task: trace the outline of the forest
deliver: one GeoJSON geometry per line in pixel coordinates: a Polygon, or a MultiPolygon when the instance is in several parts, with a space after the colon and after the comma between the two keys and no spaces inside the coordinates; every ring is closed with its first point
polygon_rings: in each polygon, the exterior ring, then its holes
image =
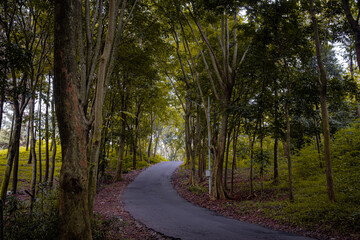
{"type": "Polygon", "coordinates": [[[2,239],[42,239],[96,239],[94,232],[94,205],[97,192],[103,181],[119,182],[129,172],[163,161],[185,161],[178,173],[184,178],[183,185],[194,194],[208,197],[208,201],[236,201],[244,209],[256,206],[267,217],[298,226],[323,229],[351,239],[360,239],[360,24],[360,3],[354,0],[71,0],[9,0],[0,2],[0,235],[2,239]],[[19,203],[27,205],[21,211],[19,203]]]}

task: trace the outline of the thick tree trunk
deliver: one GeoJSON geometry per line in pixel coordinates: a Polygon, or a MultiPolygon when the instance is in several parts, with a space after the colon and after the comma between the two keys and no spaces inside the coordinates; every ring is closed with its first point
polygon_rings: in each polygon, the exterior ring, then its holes
{"type": "MultiPolygon", "coordinates": [[[[309,0],[310,4],[310,11],[314,29],[314,35],[316,50],[317,62],[320,73],[321,84],[320,95],[321,110],[323,130],[324,142],[324,152],[326,169],[326,173],[328,196],[330,201],[335,201],[335,194],[333,184],[333,180],[331,163],[330,144],[329,118],[328,114],[327,101],[327,80],[326,71],[322,61],[321,52],[321,47],[319,37],[318,26],[317,21],[313,7],[313,1],[309,0]]],[[[355,48],[360,50],[360,44],[359,39],[355,41],[358,46],[355,48]]],[[[344,4],[349,1],[344,0],[343,1],[344,4]]],[[[360,57],[358,54],[357,56],[359,61],[360,57]]]]}
{"type": "Polygon", "coordinates": [[[84,122],[85,118],[81,101],[80,103],[79,88],[81,84],[79,79],[76,50],[78,23],[80,21],[82,8],[80,0],[64,0],[55,2],[54,59],[54,95],[60,136],[61,140],[62,158],[62,164],[60,176],[59,228],[60,238],[64,240],[70,239],[87,240],[92,239],[90,219],[88,205],[88,173],[87,142],[88,128],[84,122]]]}
{"type": "MultiPolygon", "coordinates": [[[[216,199],[225,199],[226,197],[223,185],[223,171],[224,157],[226,140],[227,132],[228,118],[228,114],[225,110],[225,112],[223,112],[221,122],[219,136],[217,151],[216,152],[215,161],[213,169],[213,184],[214,184],[212,193],[212,197],[216,199]]],[[[227,109],[227,108],[229,104],[230,97],[230,93],[225,93],[225,95],[223,101],[223,109],[227,109]]]]}

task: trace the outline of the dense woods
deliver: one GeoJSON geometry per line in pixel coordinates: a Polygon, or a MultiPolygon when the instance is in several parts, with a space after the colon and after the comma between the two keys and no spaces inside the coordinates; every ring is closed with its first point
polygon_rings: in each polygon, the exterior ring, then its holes
{"type": "Polygon", "coordinates": [[[253,197],[270,185],[275,189],[283,187],[288,191],[286,201],[293,203],[304,197],[299,186],[322,184],[321,191],[327,195],[326,203],[350,206],[344,212],[349,215],[354,226],[360,223],[359,125],[360,109],[359,74],[360,52],[359,5],[353,0],[264,0],[260,1],[214,0],[189,1],[185,0],[77,0],[49,1],[30,0],[26,1],[1,1],[0,9],[0,149],[7,149],[6,158],[1,174],[1,203],[6,206],[9,195],[18,193],[19,171],[26,167],[31,169],[31,183],[26,187],[32,209],[41,190],[47,193],[58,192],[58,217],[60,239],[91,239],[94,202],[98,184],[110,168],[115,172],[112,181],[122,181],[122,173],[163,160],[181,160],[190,171],[188,185],[195,188],[207,180],[208,158],[211,158],[211,199],[229,199],[242,187],[234,182],[234,177],[238,171],[247,172],[248,197],[253,197]],[[26,158],[26,166],[19,164],[19,159],[26,158]],[[62,166],[59,176],[55,169],[62,166]]]}

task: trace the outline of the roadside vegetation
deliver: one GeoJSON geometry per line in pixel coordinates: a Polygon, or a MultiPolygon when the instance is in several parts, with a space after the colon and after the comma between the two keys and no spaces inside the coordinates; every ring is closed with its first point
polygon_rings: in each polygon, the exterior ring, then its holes
{"type": "MultiPolygon", "coordinates": [[[[230,189],[231,185],[230,178],[228,180],[228,191],[230,200],[209,202],[208,191],[208,183],[207,179],[199,182],[198,186],[188,186],[189,168],[184,164],[173,179],[175,185],[180,194],[190,201],[202,206],[215,210],[221,214],[243,220],[261,224],[275,229],[286,230],[320,239],[360,239],[360,151],[360,123],[356,122],[334,134],[331,143],[331,149],[333,154],[334,184],[337,198],[336,202],[329,202],[327,193],[322,156],[317,150],[315,141],[310,140],[304,147],[296,152],[293,157],[294,164],[293,168],[294,172],[294,201],[289,201],[287,163],[282,153],[279,159],[279,177],[278,182],[273,182],[273,172],[269,163],[265,165],[255,161],[254,172],[254,196],[251,195],[249,176],[250,164],[248,153],[237,157],[237,165],[234,178],[233,193],[230,189]],[[262,178],[261,171],[266,171],[262,178]]],[[[271,144],[264,144],[264,151],[271,155],[273,149],[271,144]]],[[[260,147],[256,146],[255,151],[260,147]]]]}
{"type": "MultiPolygon", "coordinates": [[[[11,191],[7,192],[6,206],[3,210],[4,220],[4,239],[15,240],[32,239],[43,240],[52,239],[58,239],[59,235],[58,228],[59,214],[59,195],[58,182],[61,166],[61,148],[58,144],[55,165],[54,183],[51,189],[45,182],[37,184],[36,198],[32,206],[31,201],[31,190],[32,164],[28,163],[30,151],[26,151],[26,147],[20,147],[19,156],[19,168],[18,177],[17,192],[14,196],[11,191]]],[[[109,216],[97,214],[93,221],[93,225],[94,239],[104,239],[110,230],[114,235],[136,238],[136,232],[131,233],[134,229],[140,233],[141,230],[145,236],[151,236],[152,232],[145,227],[139,227],[131,217],[123,211],[122,213],[127,222],[119,223],[117,219],[109,220],[109,216]],[[113,225],[117,226],[125,223],[126,229],[123,234],[117,232],[112,229],[113,225]]],[[[99,191],[109,188],[114,188],[114,175],[116,171],[117,153],[115,149],[111,149],[100,166],[104,166],[105,171],[99,173],[98,187],[99,191]]],[[[122,192],[125,188],[130,182],[126,174],[133,171],[132,164],[133,156],[129,155],[124,158],[123,174],[127,181],[117,183],[121,188],[122,192]]],[[[138,170],[145,169],[151,165],[167,160],[158,155],[150,158],[150,162],[144,161],[138,161],[136,169],[138,170]]],[[[7,150],[0,150],[0,174],[5,170],[7,150]]],[[[111,213],[121,206],[117,197],[115,198],[116,205],[106,209],[111,213]]],[[[45,169],[45,146],[42,150],[43,154],[42,169],[45,169]]],[[[106,191],[106,195],[116,196],[120,193],[114,192],[106,191]]],[[[135,171],[137,174],[130,174],[130,181],[142,171],[135,171]]],[[[12,190],[12,177],[8,188],[12,190]]],[[[106,201],[106,196],[98,201],[106,201]]],[[[147,159],[144,153],[143,159],[147,159]]],[[[37,179],[41,173],[38,172],[37,179]]],[[[0,175],[0,186],[2,176],[0,175]]]]}

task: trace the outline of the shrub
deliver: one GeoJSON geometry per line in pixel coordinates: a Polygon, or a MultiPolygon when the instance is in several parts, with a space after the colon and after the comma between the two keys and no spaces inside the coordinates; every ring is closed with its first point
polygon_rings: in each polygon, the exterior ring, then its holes
{"type": "Polygon", "coordinates": [[[22,202],[13,196],[9,196],[5,206],[4,217],[5,221],[4,228],[4,238],[11,240],[38,239],[58,239],[58,199],[59,199],[58,190],[54,190],[47,193],[40,194],[34,204],[32,212],[29,212],[28,202],[22,202]]]}

